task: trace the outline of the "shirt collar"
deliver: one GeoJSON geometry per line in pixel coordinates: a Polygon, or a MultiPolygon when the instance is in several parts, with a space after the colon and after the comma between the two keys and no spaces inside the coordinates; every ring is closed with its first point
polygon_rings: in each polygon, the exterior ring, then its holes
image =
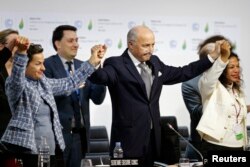
{"type": "MultiPolygon", "coordinates": [[[[59,55],[58,55],[60,59],[61,60],[63,65],[65,68],[66,69],[69,67],[67,66],[66,63],[68,60],[67,60],[61,56],[59,55]]],[[[72,64],[74,64],[74,60],[71,60],[72,64]]]]}
{"type": "Polygon", "coordinates": [[[138,66],[141,62],[137,60],[129,50],[128,49],[128,54],[135,66],[138,66]]]}
{"type": "MultiPolygon", "coordinates": [[[[65,64],[65,62],[69,61],[67,60],[63,57],[59,55],[58,55],[64,65],[65,64]]],[[[73,63],[73,60],[70,61],[73,63]]]]}
{"type": "Polygon", "coordinates": [[[233,88],[233,82],[232,84],[229,84],[225,87],[229,90],[232,90],[233,88]]]}

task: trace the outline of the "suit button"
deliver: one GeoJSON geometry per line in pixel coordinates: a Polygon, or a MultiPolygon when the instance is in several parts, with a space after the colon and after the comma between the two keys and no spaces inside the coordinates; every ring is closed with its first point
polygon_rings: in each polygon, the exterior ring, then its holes
{"type": "Polygon", "coordinates": [[[220,138],[221,142],[223,139],[224,138],[220,138]]]}
{"type": "Polygon", "coordinates": [[[224,127],[224,129],[227,129],[227,127],[224,127]]]}
{"type": "Polygon", "coordinates": [[[230,114],[228,117],[229,118],[231,118],[230,114]]]}

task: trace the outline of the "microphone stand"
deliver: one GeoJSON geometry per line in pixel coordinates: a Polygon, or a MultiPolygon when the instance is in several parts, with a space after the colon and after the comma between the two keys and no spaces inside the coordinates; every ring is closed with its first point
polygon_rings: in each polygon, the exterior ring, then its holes
{"type": "Polygon", "coordinates": [[[197,149],[186,139],[177,131],[175,130],[171,124],[167,123],[168,127],[171,129],[180,137],[191,147],[195,150],[196,153],[198,153],[202,160],[202,165],[203,163],[203,159],[204,159],[202,155],[198,149],[197,149]]]}

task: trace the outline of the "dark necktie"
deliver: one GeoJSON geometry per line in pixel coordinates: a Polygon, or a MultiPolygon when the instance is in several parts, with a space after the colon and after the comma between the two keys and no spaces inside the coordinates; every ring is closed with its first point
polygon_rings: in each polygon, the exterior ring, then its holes
{"type": "Polygon", "coordinates": [[[143,81],[144,81],[147,93],[148,98],[150,97],[151,87],[151,79],[152,77],[151,70],[148,66],[148,65],[144,63],[141,63],[138,65],[141,69],[141,76],[143,81]]]}
{"type": "MultiPolygon", "coordinates": [[[[78,127],[78,128],[83,126],[84,122],[83,121],[83,117],[81,112],[81,108],[78,95],[78,93],[79,95],[78,90],[75,91],[71,93],[72,97],[76,103],[74,103],[75,112],[74,113],[74,117],[72,119],[72,128],[77,127],[78,127]]],[[[64,62],[66,63],[68,67],[68,71],[71,76],[73,73],[72,67],[73,63],[72,61],[66,61],[68,62],[64,62]]]]}
{"type": "Polygon", "coordinates": [[[71,75],[73,71],[72,70],[72,66],[73,62],[71,61],[66,61],[68,62],[64,62],[67,64],[68,68],[69,75],[70,73],[71,75]]]}

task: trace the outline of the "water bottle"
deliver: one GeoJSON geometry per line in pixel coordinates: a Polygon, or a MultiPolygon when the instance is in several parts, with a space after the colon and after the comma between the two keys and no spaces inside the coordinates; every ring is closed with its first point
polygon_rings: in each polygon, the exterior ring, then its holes
{"type": "Polygon", "coordinates": [[[121,146],[121,142],[116,142],[115,145],[115,147],[113,151],[113,158],[123,158],[123,150],[121,146]]]}
{"type": "Polygon", "coordinates": [[[48,143],[47,145],[47,140],[45,136],[41,136],[41,144],[39,145],[38,152],[38,167],[50,167],[50,149],[48,143]]]}

